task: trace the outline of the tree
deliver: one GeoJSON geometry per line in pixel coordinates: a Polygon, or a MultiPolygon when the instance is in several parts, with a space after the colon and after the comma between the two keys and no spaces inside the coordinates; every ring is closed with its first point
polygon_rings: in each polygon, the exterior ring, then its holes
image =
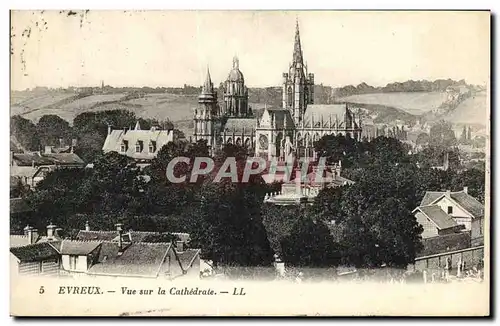
{"type": "Polygon", "coordinates": [[[468,139],[467,134],[467,130],[465,124],[461,134],[460,139],[460,143],[462,144],[466,144],[468,139]]]}
{"type": "Polygon", "coordinates": [[[464,186],[468,188],[468,193],[482,203],[485,203],[485,175],[483,171],[476,169],[471,169],[460,173],[455,174],[452,176],[449,189],[454,191],[458,191],[463,190],[464,186]]]}
{"type": "Polygon", "coordinates": [[[289,235],[282,240],[282,245],[283,259],[287,265],[298,267],[312,267],[321,268],[337,266],[341,259],[341,252],[338,245],[334,243],[334,241],[327,226],[322,221],[316,221],[303,215],[297,222],[291,230],[289,235]]]}
{"type": "Polygon", "coordinates": [[[193,245],[202,248],[202,257],[213,262],[214,266],[270,266],[273,260],[273,255],[261,217],[261,207],[266,189],[261,178],[251,178],[249,183],[235,183],[226,178],[216,183],[213,179],[213,175],[209,175],[195,192],[191,207],[187,209],[189,216],[185,219],[189,225],[193,245]]]}
{"type": "Polygon", "coordinates": [[[428,134],[426,133],[420,133],[417,138],[416,141],[416,145],[420,145],[421,146],[425,145],[429,143],[429,138],[430,138],[428,134]]]}
{"type": "Polygon", "coordinates": [[[417,169],[414,165],[403,164],[396,166],[392,165],[372,167],[363,171],[362,177],[355,184],[345,188],[342,203],[342,210],[346,217],[341,223],[343,227],[342,246],[347,249],[345,254],[349,262],[359,267],[372,267],[384,264],[400,267],[411,262],[420,248],[420,235],[422,230],[411,212],[419,203],[422,195],[417,193],[417,169]]]}
{"type": "Polygon", "coordinates": [[[404,268],[415,259],[416,255],[422,247],[420,234],[424,229],[417,223],[416,219],[403,201],[397,198],[388,198],[380,201],[375,205],[369,205],[367,209],[360,210],[355,207],[352,207],[359,212],[355,214],[348,214],[350,218],[346,219],[342,245],[347,249],[344,253],[351,264],[357,267],[379,267],[385,265],[391,267],[404,268]]]}
{"type": "Polygon", "coordinates": [[[345,216],[345,214],[342,210],[342,196],[344,187],[333,187],[327,188],[321,190],[317,196],[315,197],[314,202],[311,208],[311,211],[317,219],[326,222],[330,222],[332,221],[341,222],[345,216]]]}
{"type": "Polygon", "coordinates": [[[16,115],[11,117],[10,122],[10,129],[11,135],[13,135],[24,149],[31,151],[36,151],[41,149],[40,141],[37,128],[33,122],[18,115],[16,115]]]}
{"type": "Polygon", "coordinates": [[[442,147],[448,149],[456,144],[456,140],[454,132],[451,123],[442,120],[432,126],[430,130],[429,139],[430,145],[433,146],[442,147]]]}
{"type": "Polygon", "coordinates": [[[407,158],[405,149],[400,141],[395,138],[389,137],[380,136],[372,140],[369,145],[369,150],[372,164],[392,164],[404,162],[407,158]]]}
{"type": "Polygon", "coordinates": [[[43,115],[40,119],[37,125],[38,134],[40,138],[41,144],[44,146],[58,146],[62,145],[60,142],[61,139],[67,145],[71,144],[72,134],[72,129],[67,121],[63,119],[56,115],[43,115]]]}
{"type": "Polygon", "coordinates": [[[108,133],[108,126],[115,129],[122,128],[129,128],[134,126],[137,120],[137,119],[134,113],[126,110],[105,110],[107,111],[93,112],[84,112],[76,116],[73,122],[73,129],[78,142],[77,150],[75,151],[85,162],[93,162],[102,152],[102,148],[108,133]]]}
{"type": "Polygon", "coordinates": [[[264,204],[262,207],[262,213],[263,223],[265,227],[270,244],[275,253],[281,253],[281,244],[285,237],[289,236],[290,232],[302,214],[302,209],[298,206],[279,206],[272,204],[264,204]]]}
{"type": "Polygon", "coordinates": [[[342,161],[343,166],[348,167],[352,165],[359,157],[359,153],[363,151],[356,140],[348,136],[338,135],[325,135],[316,142],[314,144],[315,151],[317,152],[319,157],[325,157],[328,164],[339,163],[337,162],[342,161]]]}

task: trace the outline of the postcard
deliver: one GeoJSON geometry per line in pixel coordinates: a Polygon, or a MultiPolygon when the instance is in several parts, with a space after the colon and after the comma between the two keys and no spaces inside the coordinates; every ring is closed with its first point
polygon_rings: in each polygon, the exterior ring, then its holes
{"type": "Polygon", "coordinates": [[[489,316],[490,310],[490,11],[318,11],[19,10],[11,11],[10,78],[10,316],[489,316]]]}

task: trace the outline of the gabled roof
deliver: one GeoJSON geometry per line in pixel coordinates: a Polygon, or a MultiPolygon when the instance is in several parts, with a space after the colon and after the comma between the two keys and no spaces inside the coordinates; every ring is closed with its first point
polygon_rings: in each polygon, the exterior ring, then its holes
{"type": "MultiPolygon", "coordinates": [[[[484,205],[482,204],[476,199],[463,191],[449,193],[449,198],[473,216],[477,218],[478,217],[484,217],[484,205]]],[[[425,206],[433,204],[446,195],[446,192],[438,191],[439,192],[431,191],[427,191],[424,196],[421,202],[421,206],[425,206]]]]}
{"type": "MultiPolygon", "coordinates": [[[[226,130],[230,132],[234,130],[236,132],[241,132],[245,129],[245,133],[249,133],[254,132],[254,130],[256,126],[256,120],[253,116],[248,118],[228,118],[224,126],[223,125],[224,130],[226,130]]],[[[239,135],[234,135],[237,136],[239,135]]]]}
{"type": "Polygon", "coordinates": [[[173,140],[173,130],[114,130],[109,134],[108,134],[103,146],[103,150],[105,153],[113,151],[116,152],[121,153],[121,146],[123,141],[128,141],[128,149],[124,154],[131,158],[140,159],[153,159],[158,151],[167,143],[173,140]],[[135,144],[139,141],[143,141],[143,147],[142,152],[138,153],[137,154],[135,144]],[[156,149],[154,153],[149,152],[149,142],[156,142],[156,149]]]}
{"type": "Polygon", "coordinates": [[[57,164],[69,164],[74,165],[72,164],[79,165],[84,165],[85,163],[77,154],[73,153],[53,153],[49,154],[44,154],[45,157],[52,159],[53,162],[57,164]]]}
{"type": "Polygon", "coordinates": [[[445,212],[437,205],[432,205],[428,206],[420,206],[416,208],[413,212],[417,210],[421,211],[421,212],[433,222],[439,230],[442,230],[450,228],[457,227],[458,225],[452,217],[445,212]]]}
{"type": "Polygon", "coordinates": [[[454,200],[462,207],[470,213],[475,217],[483,217],[484,215],[484,205],[481,204],[478,200],[462,191],[463,192],[451,193],[450,197],[454,200]]]}
{"type": "Polygon", "coordinates": [[[426,206],[431,204],[443,195],[446,192],[434,191],[427,191],[424,196],[422,200],[420,205],[422,206],[426,206]]]}
{"type": "Polygon", "coordinates": [[[97,241],[88,241],[68,240],[64,240],[61,242],[60,253],[63,255],[85,255],[89,254],[95,250],[102,243],[97,241]]]}
{"type": "Polygon", "coordinates": [[[17,153],[13,154],[13,159],[17,165],[22,166],[29,166],[36,165],[34,166],[47,165],[83,165],[84,163],[82,159],[78,155],[74,153],[57,153],[41,154],[36,152],[34,153],[17,153]]]}
{"type": "Polygon", "coordinates": [[[15,256],[22,262],[36,262],[45,260],[50,259],[56,259],[60,256],[58,252],[53,246],[46,242],[41,242],[43,243],[39,243],[18,247],[10,248],[10,252],[15,256]]]}
{"type": "Polygon", "coordinates": [[[88,272],[91,274],[96,274],[134,276],[157,277],[166,256],[171,247],[171,243],[132,243],[127,246],[120,252],[117,244],[113,242],[103,242],[101,248],[97,264],[93,265],[88,272]]]}

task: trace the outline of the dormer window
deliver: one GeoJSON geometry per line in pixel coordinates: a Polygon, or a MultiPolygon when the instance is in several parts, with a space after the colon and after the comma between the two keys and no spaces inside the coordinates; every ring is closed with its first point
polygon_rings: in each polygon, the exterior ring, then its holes
{"type": "Polygon", "coordinates": [[[149,153],[152,153],[156,152],[156,141],[150,141],[149,146],[149,153]]]}
{"type": "Polygon", "coordinates": [[[449,214],[453,214],[453,206],[448,206],[447,209],[447,213],[449,214]]]}
{"type": "Polygon", "coordinates": [[[125,153],[128,149],[128,141],[125,140],[123,141],[122,142],[120,151],[123,153],[125,153]]]}
{"type": "Polygon", "coordinates": [[[138,153],[142,152],[143,147],[142,142],[143,141],[137,141],[135,145],[135,149],[136,153],[138,153]]]}

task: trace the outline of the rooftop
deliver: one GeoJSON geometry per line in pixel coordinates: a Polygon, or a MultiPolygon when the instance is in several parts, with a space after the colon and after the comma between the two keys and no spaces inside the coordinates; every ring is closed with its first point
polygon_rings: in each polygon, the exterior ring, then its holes
{"type": "Polygon", "coordinates": [[[452,217],[445,212],[437,205],[432,205],[428,206],[420,206],[415,209],[420,211],[424,214],[433,222],[435,223],[437,227],[441,230],[451,228],[458,226],[452,217]]]}
{"type": "MultiPolygon", "coordinates": [[[[463,190],[458,192],[450,192],[449,197],[468,212],[475,217],[484,217],[484,205],[476,199],[463,190]]],[[[433,204],[437,201],[442,197],[447,195],[447,192],[439,191],[427,191],[424,196],[421,202],[421,206],[425,206],[433,204]]]]}
{"type": "Polygon", "coordinates": [[[113,242],[104,242],[99,253],[98,262],[89,269],[89,274],[99,274],[118,275],[137,276],[156,277],[158,276],[168,251],[171,247],[171,243],[132,243],[125,247],[120,253],[118,245],[113,242]]]}
{"type": "Polygon", "coordinates": [[[59,255],[58,251],[50,244],[46,242],[41,242],[43,243],[39,243],[18,247],[14,247],[10,248],[10,252],[15,256],[22,262],[36,262],[45,260],[50,259],[58,259],[59,255]]]}

